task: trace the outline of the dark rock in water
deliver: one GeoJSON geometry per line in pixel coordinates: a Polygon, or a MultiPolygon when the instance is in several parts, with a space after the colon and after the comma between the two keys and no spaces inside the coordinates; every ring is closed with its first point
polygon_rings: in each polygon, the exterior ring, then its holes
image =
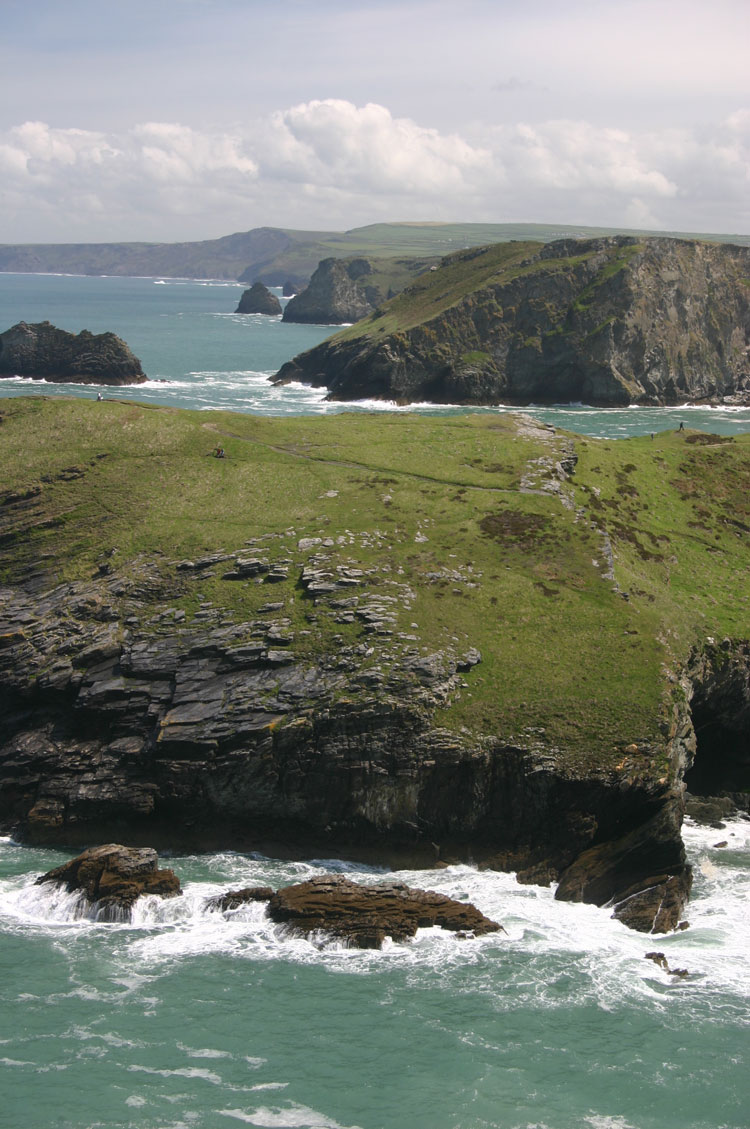
{"type": "Polygon", "coordinates": [[[76,335],[59,329],[46,321],[34,324],[20,322],[0,335],[0,377],[18,376],[62,383],[98,384],[115,386],[141,383],[147,380],[140,363],[122,339],[109,332],[96,335],[85,329],[76,335]]]}
{"type": "Polygon", "coordinates": [[[723,821],[738,814],[738,809],[732,798],[728,796],[695,796],[688,794],[686,798],[686,805],[685,814],[699,824],[712,827],[716,829],[723,829],[725,825],[723,821]]]}
{"type": "Polygon", "coordinates": [[[207,908],[223,911],[232,910],[249,902],[267,901],[272,897],[274,892],[272,888],[267,886],[258,886],[228,891],[224,894],[213,897],[207,900],[207,908]]]}
{"type": "Polygon", "coordinates": [[[678,928],[683,910],[687,902],[692,882],[692,874],[689,867],[676,875],[663,875],[655,877],[654,884],[644,889],[640,889],[615,904],[612,916],[636,931],[658,934],[670,932],[678,928]]]}
{"type": "Polygon", "coordinates": [[[278,315],[282,313],[282,307],[277,297],[269,291],[263,283],[257,282],[249,289],[244,291],[235,313],[245,313],[271,315],[278,315]]]}
{"type": "Polygon", "coordinates": [[[673,976],[683,978],[689,975],[688,969],[672,969],[669,965],[664,953],[660,952],[650,952],[645,954],[645,959],[651,960],[659,966],[664,971],[673,976]]]}
{"type": "Polygon", "coordinates": [[[287,298],[292,297],[296,292],[298,288],[295,285],[291,280],[288,280],[283,283],[282,290],[282,295],[287,298]]]}
{"type": "Polygon", "coordinates": [[[171,869],[159,870],[157,852],[151,848],[131,848],[116,844],[107,844],[86,850],[79,856],[39,877],[35,884],[51,882],[63,885],[70,892],[80,890],[93,905],[100,920],[119,920],[128,915],[135,901],[143,894],[156,894],[163,897],[173,897],[182,893],[179,880],[171,869]]]}
{"type": "Polygon", "coordinates": [[[560,900],[615,904],[614,916],[637,931],[661,933],[675,929],[688,899],[692,881],[692,871],[685,859],[684,848],[678,835],[681,813],[676,806],[661,809],[651,820],[618,838],[593,846],[582,852],[562,874],[555,896],[560,900]]]}
{"type": "Polygon", "coordinates": [[[386,935],[400,942],[414,936],[418,928],[438,925],[445,929],[477,935],[503,930],[501,926],[486,917],[470,903],[461,903],[438,893],[411,888],[401,883],[393,882],[375,886],[363,886],[339,876],[326,875],[278,890],[269,901],[268,914],[273,921],[287,924],[296,932],[307,935],[320,931],[345,941],[354,948],[380,948],[386,935]]]}

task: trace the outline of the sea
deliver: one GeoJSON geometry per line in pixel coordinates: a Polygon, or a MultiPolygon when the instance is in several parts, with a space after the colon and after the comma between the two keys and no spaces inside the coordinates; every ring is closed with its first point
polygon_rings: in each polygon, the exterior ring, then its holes
{"type": "MultiPolygon", "coordinates": [[[[291,861],[240,853],[161,857],[181,878],[184,896],[166,901],[144,897],[129,924],[99,923],[76,897],[35,883],[36,877],[74,854],[0,839],[0,1126],[16,1129],[283,1129],[749,1129],[750,1118],[750,822],[737,817],[716,828],[686,823],[683,837],[696,874],[686,930],[665,936],[638,935],[612,919],[610,909],[555,902],[554,889],[520,885],[513,876],[462,865],[437,871],[389,872],[340,858],[291,861]],[[207,908],[210,895],[248,885],[280,886],[330,871],[371,883],[394,877],[474,903],[506,931],[470,940],[433,928],[377,952],[348,949],[323,937],[301,940],[266,920],[258,904],[223,913],[207,908]],[[663,952],[667,967],[647,956],[663,952]]],[[[146,385],[102,390],[104,395],[207,411],[223,409],[277,416],[355,411],[461,412],[451,407],[327,403],[324,392],[297,385],[275,388],[266,379],[293,355],[327,337],[332,327],[284,325],[278,318],[233,314],[242,287],[225,282],[0,274],[0,329],[46,319],[67,330],[115,331],[128,342],[150,376],[146,385]]],[[[588,435],[621,438],[685,425],[726,435],[750,431],[750,410],[737,408],[609,409],[565,405],[527,410],[541,420],[588,435]]],[[[12,379],[0,381],[0,395],[95,396],[98,390],[12,379]]]]}

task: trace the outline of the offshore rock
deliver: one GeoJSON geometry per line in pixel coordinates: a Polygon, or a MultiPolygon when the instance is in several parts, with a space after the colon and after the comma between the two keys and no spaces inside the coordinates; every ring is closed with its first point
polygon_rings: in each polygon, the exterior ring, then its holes
{"type": "Polygon", "coordinates": [[[142,383],[148,379],[139,362],[123,340],[111,332],[95,335],[86,329],[76,335],[57,328],[47,321],[30,325],[22,321],[0,335],[0,377],[18,376],[61,383],[99,384],[115,386],[142,383]]]}
{"type": "Polygon", "coordinates": [[[469,903],[459,902],[439,893],[412,888],[398,881],[370,886],[360,885],[340,876],[326,875],[278,890],[269,901],[268,914],[273,921],[286,924],[296,933],[306,936],[322,932],[339,939],[356,948],[380,948],[388,935],[396,942],[413,938],[418,928],[437,926],[463,934],[476,936],[504,930],[469,903]]]}
{"type": "Polygon", "coordinates": [[[244,291],[241,297],[235,313],[252,314],[260,314],[275,316],[282,313],[281,304],[276,296],[270,292],[262,282],[256,282],[252,287],[244,291]]]}
{"type": "Polygon", "coordinates": [[[332,338],[288,362],[273,379],[279,383],[294,380],[328,388],[330,400],[377,398],[403,402],[425,401],[468,404],[585,402],[596,405],[750,402],[750,248],[673,239],[619,236],[584,240],[561,240],[541,247],[531,243],[505,244],[467,250],[444,258],[439,269],[425,273],[390,302],[378,308],[353,331],[332,338]]]}
{"type": "Polygon", "coordinates": [[[283,322],[322,324],[338,324],[358,321],[373,310],[381,295],[367,286],[362,280],[372,273],[372,266],[365,257],[348,260],[329,258],[321,261],[305,290],[290,299],[284,311],[283,322]]]}
{"type": "Polygon", "coordinates": [[[144,894],[154,894],[164,897],[173,897],[182,893],[179,880],[171,869],[159,870],[156,851],[150,848],[133,848],[113,843],[86,850],[79,856],[39,877],[35,884],[58,883],[71,892],[80,890],[93,906],[100,920],[121,920],[129,915],[136,900],[144,894]]]}

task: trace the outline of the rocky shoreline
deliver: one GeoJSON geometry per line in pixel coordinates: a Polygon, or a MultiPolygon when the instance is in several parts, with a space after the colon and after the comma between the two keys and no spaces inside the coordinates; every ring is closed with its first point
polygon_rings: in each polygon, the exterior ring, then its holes
{"type": "MultiPolygon", "coordinates": [[[[655,461],[657,490],[678,470],[668,558],[650,525],[652,488],[633,463],[615,463],[611,498],[601,492],[610,445],[572,440],[524,419],[454,421],[435,438],[431,422],[388,422],[388,448],[407,460],[407,470],[382,474],[383,449],[375,448],[374,470],[322,451],[309,492],[314,521],[288,525],[288,483],[308,482],[312,441],[350,443],[369,421],[334,420],[298,425],[235,420],[225,460],[212,459],[203,415],[142,415],[139,427],[173,427],[188,454],[165,459],[156,500],[152,461],[139,485],[150,506],[162,506],[169,472],[180,490],[193,473],[195,497],[216,498],[231,475],[232,499],[246,498],[269,463],[262,498],[278,480],[279,459],[288,471],[273,528],[218,547],[213,526],[195,525],[214,550],[187,558],[170,555],[162,521],[153,525],[160,550],[119,551],[115,537],[129,535],[137,498],[128,438],[122,439],[123,405],[32,405],[37,433],[47,417],[76,436],[81,414],[98,421],[90,458],[73,465],[44,443],[38,457],[44,473],[0,497],[0,827],[29,843],[64,846],[113,841],[175,850],[250,849],[282,857],[347,857],[405,867],[464,864],[515,872],[522,883],[558,883],[557,898],[609,906],[619,919],[639,930],[665,932],[679,926],[691,884],[680,832],[687,785],[703,796],[744,792],[748,776],[747,735],[750,718],[750,651],[739,612],[736,637],[704,638],[688,652],[665,647],[670,625],[652,611],[665,569],[672,576],[704,527],[691,518],[682,541],[675,534],[678,512],[712,468],[741,491],[747,468],[742,444],[644,440],[626,448],[633,458],[655,461]],[[412,463],[419,430],[454,458],[465,481],[490,472],[470,501],[449,470],[446,484],[412,463]],[[434,518],[388,524],[393,498],[409,489],[451,514],[443,549],[434,518]],[[529,652],[530,612],[513,621],[515,591],[538,619],[565,598],[553,651],[538,632],[529,652]],[[577,668],[583,644],[615,673],[598,683],[577,668]],[[612,571],[632,546],[638,584],[623,592],[612,571]],[[629,704],[652,652],[645,712],[636,715],[629,704]],[[351,520],[367,498],[364,523],[353,528],[326,518],[343,502],[351,520]],[[511,687],[508,653],[528,662],[522,684],[511,687]],[[463,554],[454,553],[476,503],[482,503],[463,554]],[[639,496],[634,480],[645,493],[625,524],[621,499],[639,496]],[[72,556],[88,535],[97,555],[72,556]],[[581,617],[595,613],[586,636],[569,608],[581,617]],[[400,427],[409,428],[409,448],[395,441],[400,427]],[[131,472],[124,499],[122,465],[131,472]],[[475,453],[486,449],[490,471],[475,453]]],[[[721,571],[703,577],[729,599],[724,622],[743,596],[725,580],[742,572],[741,493],[724,525],[712,524],[710,552],[687,558],[693,595],[695,562],[721,555],[721,571]]],[[[24,405],[16,403],[0,425],[2,442],[24,441],[24,405]]],[[[235,521],[233,508],[224,534],[254,528],[255,516],[235,521]]],[[[705,523],[707,498],[698,493],[693,511],[705,523]]]]}
{"type": "MultiPolygon", "coordinates": [[[[689,892],[690,877],[680,836],[684,800],[680,779],[695,750],[689,706],[674,710],[666,749],[678,772],[657,779],[639,770],[649,750],[634,747],[627,771],[578,772],[564,765],[541,743],[462,738],[434,726],[433,715],[480,660],[478,653],[405,654],[388,674],[358,669],[358,651],[342,647],[316,665],[297,659],[282,608],[271,602],[265,614],[247,623],[226,623],[220,609],[205,605],[191,623],[168,606],[141,620],[144,597],[151,602],[164,581],[142,561],[138,577],[129,585],[108,577],[28,595],[4,589],[0,670],[3,725],[0,823],[27,842],[81,845],[115,833],[128,842],[195,849],[236,847],[295,857],[317,851],[402,865],[432,866],[462,861],[517,872],[521,882],[558,882],[558,898],[613,905],[615,916],[646,931],[667,931],[677,926],[689,892]]],[[[386,626],[390,612],[383,600],[352,598],[356,578],[338,573],[331,583],[308,564],[299,576],[335,616],[358,616],[366,641],[386,626]]],[[[222,557],[175,564],[175,573],[194,583],[211,568],[248,574],[247,558],[222,557]]]]}
{"type": "MultiPolygon", "coordinates": [[[[432,891],[417,889],[400,882],[386,881],[373,885],[358,884],[339,875],[324,875],[276,890],[263,886],[228,892],[206,900],[207,910],[231,915],[247,903],[265,903],[267,917],[293,935],[316,938],[319,934],[356,948],[380,949],[387,937],[398,943],[414,938],[418,929],[438,926],[465,939],[505,930],[471,905],[432,891]]],[[[82,896],[85,910],[98,921],[115,922],[130,920],[135,902],[142,896],[173,898],[182,895],[180,881],[171,869],[159,870],[156,852],[150,848],[134,848],[116,844],[108,844],[87,850],[70,861],[38,877],[36,885],[52,884],[82,896]]]]}

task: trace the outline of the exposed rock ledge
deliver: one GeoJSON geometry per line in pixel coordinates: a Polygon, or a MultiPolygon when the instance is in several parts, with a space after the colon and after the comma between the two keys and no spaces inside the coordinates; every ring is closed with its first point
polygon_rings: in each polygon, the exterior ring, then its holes
{"type": "Polygon", "coordinates": [[[18,376],[61,383],[98,384],[116,386],[142,383],[148,379],[140,363],[123,340],[110,332],[96,335],[85,329],[76,335],[55,327],[47,321],[30,325],[22,321],[0,335],[0,377],[18,376]]]}
{"type": "Polygon", "coordinates": [[[157,852],[150,848],[131,848],[116,844],[108,844],[85,851],[77,857],[39,877],[36,884],[55,883],[63,886],[70,892],[81,891],[91,905],[99,920],[118,920],[128,916],[136,900],[142,895],[153,894],[163,897],[173,897],[182,893],[179,880],[171,869],[158,870],[157,852]]]}
{"type": "MultiPolygon", "coordinates": [[[[343,648],[317,666],[295,660],[277,613],[250,624],[220,626],[210,617],[184,625],[167,612],[163,632],[131,623],[123,635],[116,627],[118,579],[105,577],[87,584],[66,584],[33,599],[6,589],[0,665],[4,719],[0,820],[23,838],[38,843],[90,842],[113,831],[130,841],[196,849],[229,845],[289,856],[321,851],[412,866],[471,860],[500,870],[518,870],[525,881],[561,880],[557,897],[617,907],[616,915],[646,931],[664,932],[677,926],[690,886],[680,834],[684,799],[678,782],[565,767],[540,747],[465,739],[434,727],[430,717],[477,655],[435,654],[417,664],[409,657],[374,687],[361,683],[358,700],[340,699],[343,686],[356,684],[357,655],[343,648]],[[618,906],[639,893],[637,916],[618,906]],[[670,885],[670,910],[666,912],[663,885],[670,885]]],[[[690,764],[695,744],[687,705],[676,709],[667,755],[675,763],[690,764]]],[[[141,593],[152,583],[144,571],[139,582],[141,593]]]]}

